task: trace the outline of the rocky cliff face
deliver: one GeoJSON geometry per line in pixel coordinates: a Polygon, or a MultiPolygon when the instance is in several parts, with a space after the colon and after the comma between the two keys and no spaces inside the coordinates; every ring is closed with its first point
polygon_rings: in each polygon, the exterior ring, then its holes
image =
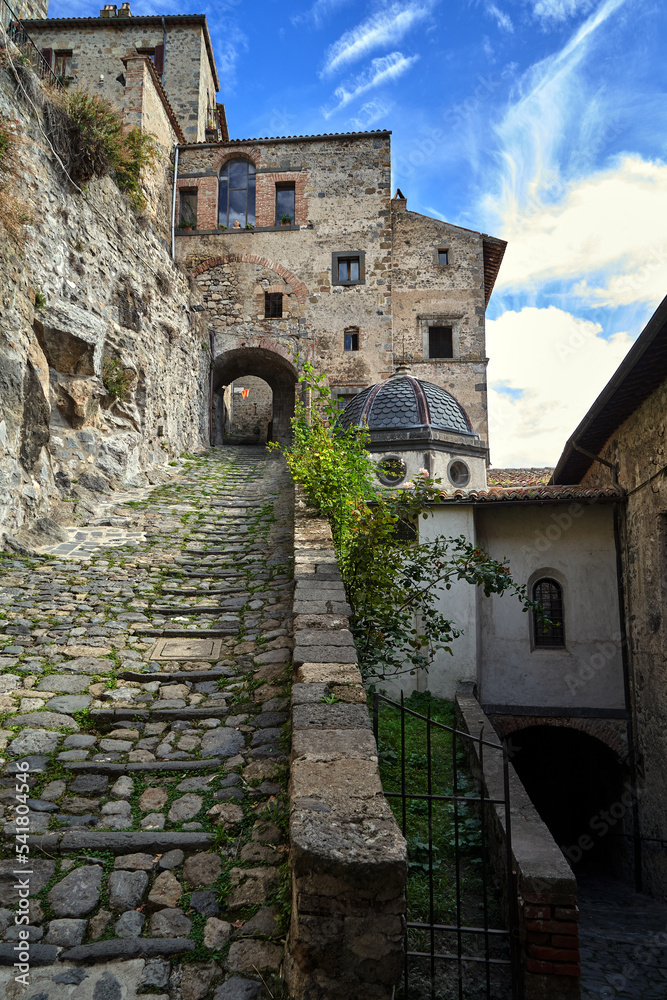
{"type": "MultiPolygon", "coordinates": [[[[209,348],[198,291],[191,291],[187,278],[172,262],[163,236],[153,228],[150,213],[141,225],[110,177],[90,181],[86,197],[76,191],[63,176],[27,100],[8,69],[0,66],[0,112],[16,121],[17,141],[14,172],[3,175],[3,198],[9,193],[18,209],[30,213],[22,245],[0,224],[0,540],[35,519],[56,512],[64,490],[91,473],[101,487],[146,483],[164,463],[185,451],[200,450],[208,441],[209,348]],[[108,389],[116,379],[127,385],[123,399],[108,389]]],[[[33,80],[33,95],[39,110],[41,91],[33,80]]]]}

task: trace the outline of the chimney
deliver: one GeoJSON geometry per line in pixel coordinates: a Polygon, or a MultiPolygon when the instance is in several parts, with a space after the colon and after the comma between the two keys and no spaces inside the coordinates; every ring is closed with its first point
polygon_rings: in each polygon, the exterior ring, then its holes
{"type": "Polygon", "coordinates": [[[130,8],[130,2],[123,2],[119,11],[118,12],[118,17],[130,17],[132,16],[130,8]]]}
{"type": "Polygon", "coordinates": [[[113,18],[117,16],[117,6],[114,4],[106,4],[104,8],[100,12],[100,18],[113,18]]]}
{"type": "Polygon", "coordinates": [[[392,211],[407,211],[407,201],[400,188],[397,188],[394,198],[391,201],[391,205],[392,211]]]}

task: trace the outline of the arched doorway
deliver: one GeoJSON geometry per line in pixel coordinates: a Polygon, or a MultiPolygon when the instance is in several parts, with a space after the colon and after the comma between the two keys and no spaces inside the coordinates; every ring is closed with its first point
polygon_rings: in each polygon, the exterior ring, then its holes
{"type": "Polygon", "coordinates": [[[532,801],[575,873],[602,873],[632,879],[632,834],[633,797],[628,770],[611,749],[590,734],[567,727],[537,725],[513,732],[510,738],[512,762],[532,801]]]}
{"type": "Polygon", "coordinates": [[[223,439],[225,444],[265,444],[272,439],[273,419],[273,391],[265,380],[254,375],[248,375],[235,380],[221,392],[223,407],[223,439]]]}
{"type": "Polygon", "coordinates": [[[213,409],[212,444],[222,444],[229,438],[233,443],[237,430],[244,443],[265,443],[268,439],[288,444],[291,436],[291,418],[294,414],[295,388],[298,378],[297,370],[289,360],[270,348],[244,347],[227,351],[215,357],[212,375],[213,409]],[[250,390],[246,396],[234,389],[250,390]],[[254,434],[257,427],[261,430],[258,436],[254,434]]]}

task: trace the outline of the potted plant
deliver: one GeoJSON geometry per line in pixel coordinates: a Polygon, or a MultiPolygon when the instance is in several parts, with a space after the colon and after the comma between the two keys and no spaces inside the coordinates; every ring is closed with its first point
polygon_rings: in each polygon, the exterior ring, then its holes
{"type": "Polygon", "coordinates": [[[287,214],[282,214],[280,222],[281,226],[285,226],[293,224],[292,223],[292,218],[287,214]]]}
{"type": "Polygon", "coordinates": [[[181,221],[178,225],[178,229],[182,231],[194,230],[194,224],[191,222],[181,221]]]}
{"type": "Polygon", "coordinates": [[[252,224],[248,223],[246,223],[245,228],[247,230],[254,230],[254,226],[252,224]]]}
{"type": "Polygon", "coordinates": [[[227,228],[227,226],[223,224],[218,224],[217,228],[220,230],[226,230],[227,228]]]}

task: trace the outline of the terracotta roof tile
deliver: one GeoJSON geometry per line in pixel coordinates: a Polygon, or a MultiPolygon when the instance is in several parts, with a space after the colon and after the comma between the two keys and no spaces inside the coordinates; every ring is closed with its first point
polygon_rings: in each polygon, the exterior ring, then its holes
{"type": "Polygon", "coordinates": [[[554,468],[491,468],[487,470],[487,482],[489,486],[521,486],[544,485],[550,482],[554,468]]]}
{"type": "Polygon", "coordinates": [[[619,487],[587,488],[580,486],[531,485],[533,486],[497,486],[481,491],[473,490],[469,491],[459,490],[449,493],[444,491],[441,495],[442,503],[466,503],[470,504],[493,503],[548,503],[578,501],[590,503],[614,501],[625,498],[625,491],[619,487]]]}

